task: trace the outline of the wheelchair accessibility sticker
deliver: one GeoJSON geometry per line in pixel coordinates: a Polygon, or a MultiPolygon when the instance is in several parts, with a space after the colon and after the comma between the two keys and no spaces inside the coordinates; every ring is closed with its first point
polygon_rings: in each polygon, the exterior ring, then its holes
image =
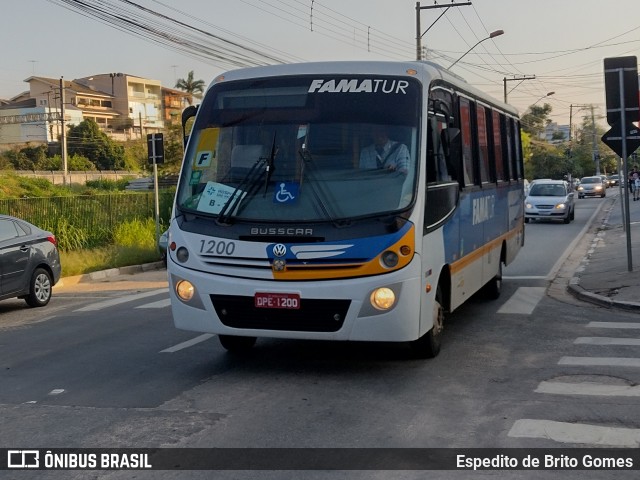
{"type": "Polygon", "coordinates": [[[292,203],[296,201],[298,196],[299,188],[299,184],[294,182],[282,182],[277,185],[274,193],[273,202],[276,203],[292,203]]]}

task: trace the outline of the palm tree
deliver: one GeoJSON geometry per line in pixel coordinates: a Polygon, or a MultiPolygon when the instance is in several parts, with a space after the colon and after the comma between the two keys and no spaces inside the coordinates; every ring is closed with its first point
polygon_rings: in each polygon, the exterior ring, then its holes
{"type": "Polygon", "coordinates": [[[186,79],[178,79],[176,82],[175,88],[185,91],[189,94],[188,101],[189,105],[191,105],[193,100],[193,96],[200,98],[202,93],[204,92],[205,82],[202,80],[194,80],[194,70],[189,71],[186,79]]]}

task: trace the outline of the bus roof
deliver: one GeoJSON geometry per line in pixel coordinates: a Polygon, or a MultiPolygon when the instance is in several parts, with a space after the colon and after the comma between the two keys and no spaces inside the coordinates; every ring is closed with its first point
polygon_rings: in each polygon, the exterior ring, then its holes
{"type": "Polygon", "coordinates": [[[228,81],[279,76],[342,74],[362,75],[371,74],[380,75],[411,76],[407,70],[414,70],[418,73],[417,77],[425,83],[429,83],[434,78],[441,79],[471,96],[492,104],[518,117],[518,110],[511,105],[505,103],[470,85],[460,76],[435,63],[427,61],[327,61],[325,62],[310,62],[283,64],[244,68],[228,71],[219,76],[210,84],[209,88],[222,79],[228,81]]]}

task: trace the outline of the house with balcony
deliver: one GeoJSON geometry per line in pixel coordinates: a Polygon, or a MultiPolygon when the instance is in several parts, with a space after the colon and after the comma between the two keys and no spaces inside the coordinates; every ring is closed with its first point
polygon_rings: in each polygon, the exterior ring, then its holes
{"type": "MultiPolygon", "coordinates": [[[[160,81],[147,79],[122,73],[109,73],[80,78],[71,81],[63,80],[64,96],[64,116],[67,125],[77,124],[86,119],[93,119],[102,130],[113,138],[119,140],[125,140],[133,138],[145,138],[147,133],[155,133],[163,131],[167,119],[164,106],[165,98],[160,81]]],[[[4,102],[0,107],[0,145],[55,142],[59,138],[61,111],[60,79],[34,76],[25,79],[30,89],[4,102]]],[[[173,91],[167,98],[179,98],[183,92],[173,91]]],[[[178,109],[176,100],[170,100],[171,109],[178,109]]]]}
{"type": "Polygon", "coordinates": [[[115,131],[122,132],[129,138],[146,138],[147,133],[158,133],[164,129],[164,118],[162,100],[162,92],[161,81],[153,80],[122,73],[109,73],[107,74],[99,74],[74,80],[75,82],[95,91],[110,92],[113,108],[119,115],[117,122],[112,126],[115,131]]]}
{"type": "Polygon", "coordinates": [[[190,104],[191,96],[189,93],[179,90],[163,87],[162,88],[162,97],[163,103],[164,121],[167,123],[181,123],[181,119],[182,111],[190,104]]]}

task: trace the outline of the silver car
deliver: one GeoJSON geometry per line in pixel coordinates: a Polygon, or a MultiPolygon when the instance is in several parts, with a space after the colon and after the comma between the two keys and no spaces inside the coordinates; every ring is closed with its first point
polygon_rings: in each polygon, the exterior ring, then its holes
{"type": "Polygon", "coordinates": [[[51,298],[53,286],[57,283],[61,275],[61,266],[59,253],[55,236],[50,232],[41,229],[23,220],[10,216],[0,215],[0,300],[17,297],[24,299],[30,307],[41,307],[47,305],[51,298]]]}
{"type": "Polygon", "coordinates": [[[592,176],[588,177],[581,178],[580,184],[577,189],[579,198],[583,198],[589,196],[600,196],[601,198],[606,196],[606,186],[602,180],[601,176],[592,176]]]}
{"type": "Polygon", "coordinates": [[[525,200],[525,223],[528,223],[531,219],[540,220],[563,220],[564,223],[570,223],[574,218],[575,210],[574,193],[570,191],[568,182],[561,180],[541,180],[536,182],[530,187],[528,195],[525,200]]]}

